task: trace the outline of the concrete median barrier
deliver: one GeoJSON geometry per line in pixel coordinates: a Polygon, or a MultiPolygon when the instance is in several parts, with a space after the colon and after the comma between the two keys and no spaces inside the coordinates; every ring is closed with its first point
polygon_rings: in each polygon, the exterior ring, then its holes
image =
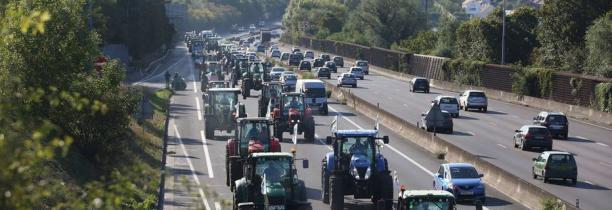
{"type": "Polygon", "coordinates": [[[373,104],[358,97],[351,93],[350,89],[340,88],[326,81],[326,86],[332,93],[332,97],[346,104],[362,114],[372,118],[378,117],[380,123],[386,127],[425,149],[435,154],[441,152],[445,153],[445,159],[450,162],[465,162],[473,164],[480,172],[484,174],[484,180],[489,187],[492,187],[527,207],[531,209],[542,209],[541,199],[552,199],[559,200],[562,204],[564,209],[578,209],[573,205],[534,185],[496,166],[491,163],[476,156],[456,146],[441,138],[423,130],[417,127],[415,122],[409,122],[402,119],[394,114],[382,109],[379,104],[373,104]]]}

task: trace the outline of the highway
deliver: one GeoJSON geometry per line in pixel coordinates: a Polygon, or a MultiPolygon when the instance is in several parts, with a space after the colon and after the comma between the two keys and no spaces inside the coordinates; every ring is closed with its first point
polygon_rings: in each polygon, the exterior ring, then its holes
{"type": "MultiPolygon", "coordinates": [[[[184,91],[179,91],[173,96],[170,111],[171,118],[169,122],[168,133],[168,151],[166,169],[165,197],[164,209],[191,209],[196,208],[219,209],[229,209],[232,195],[225,183],[224,155],[225,149],[225,141],[229,136],[204,139],[204,122],[201,117],[203,104],[199,90],[199,83],[193,79],[194,65],[183,44],[179,44],[156,68],[153,75],[136,84],[154,87],[163,87],[164,83],[163,74],[166,70],[170,72],[178,72],[183,75],[188,82],[188,88],[184,91]]],[[[315,116],[317,140],[315,144],[301,142],[297,145],[288,144],[290,136],[285,135],[285,142],[281,144],[283,151],[289,151],[292,146],[296,146],[298,157],[310,159],[310,168],[304,170],[298,162],[299,177],[305,181],[309,199],[312,204],[313,209],[327,209],[328,205],[321,203],[320,168],[320,162],[325,153],[331,150],[327,145],[323,145],[322,141],[330,132],[329,124],[336,114],[341,115],[340,129],[373,128],[373,120],[354,113],[347,107],[332,101],[329,116],[315,116]]],[[[432,189],[432,178],[431,173],[436,170],[441,162],[435,156],[382,127],[382,135],[389,135],[391,143],[383,148],[382,152],[389,161],[389,165],[397,179],[395,189],[397,193],[400,184],[406,185],[408,189],[432,189]]],[[[526,208],[491,188],[487,188],[487,197],[486,209],[524,209],[526,208]]],[[[345,200],[347,209],[373,209],[369,200],[352,200],[348,195],[345,200]]],[[[257,92],[253,91],[254,95],[243,102],[247,105],[247,111],[250,116],[255,116],[257,105],[256,98],[257,92]]],[[[458,209],[474,209],[474,205],[466,204],[461,204],[458,209]]],[[[217,135],[224,134],[217,131],[217,135]]]]}
{"type": "MultiPolygon", "coordinates": [[[[569,140],[554,140],[554,150],[568,151],[576,155],[578,166],[578,183],[575,187],[563,182],[543,183],[541,179],[535,180],[531,177],[531,158],[538,156],[539,151],[522,151],[513,147],[512,137],[515,129],[526,124],[531,124],[531,120],[540,111],[529,107],[493,100],[489,100],[488,113],[460,111],[460,117],[454,119],[454,134],[438,134],[443,138],[464,149],[548,191],[571,203],[578,199],[582,209],[609,209],[606,199],[612,198],[612,151],[609,145],[612,145],[612,129],[573,119],[570,119],[569,140]]],[[[357,88],[348,88],[353,94],[374,104],[379,103],[382,108],[414,124],[421,118],[420,114],[426,111],[433,99],[439,95],[448,95],[458,97],[459,90],[453,92],[432,88],[430,94],[409,92],[409,83],[376,74],[378,67],[370,66],[371,75],[366,75],[365,80],[359,80],[357,88]]],[[[281,45],[281,51],[286,52],[295,46],[281,45]]],[[[332,84],[336,84],[336,74],[332,74],[332,80],[322,79],[332,84]]],[[[345,58],[345,67],[353,64],[354,60],[345,58]]],[[[339,73],[346,72],[348,68],[339,68],[339,73]]],[[[317,56],[321,53],[314,51],[317,56]]]]}

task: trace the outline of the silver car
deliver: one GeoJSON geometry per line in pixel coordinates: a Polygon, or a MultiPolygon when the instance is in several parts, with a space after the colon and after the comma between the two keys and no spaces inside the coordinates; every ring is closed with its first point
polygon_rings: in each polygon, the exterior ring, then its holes
{"type": "Polygon", "coordinates": [[[357,86],[357,80],[355,76],[353,74],[349,73],[342,73],[342,74],[338,76],[337,83],[337,85],[338,87],[350,85],[351,86],[354,88],[357,86]]]}
{"type": "Polygon", "coordinates": [[[364,74],[369,75],[369,66],[368,61],[362,60],[359,60],[355,61],[355,66],[360,68],[362,69],[364,74]]]}
{"type": "Polygon", "coordinates": [[[273,67],[270,73],[270,76],[271,80],[277,81],[280,80],[282,74],[285,70],[285,68],[276,66],[277,67],[273,67]]]}
{"type": "Polygon", "coordinates": [[[362,79],[360,80],[364,80],[364,75],[363,70],[359,67],[351,67],[348,72],[348,73],[352,74],[357,78],[362,79]]]}
{"type": "Polygon", "coordinates": [[[458,101],[455,97],[451,96],[437,96],[432,102],[432,104],[439,104],[441,110],[444,111],[448,112],[453,117],[459,117],[459,105],[458,101]]]}

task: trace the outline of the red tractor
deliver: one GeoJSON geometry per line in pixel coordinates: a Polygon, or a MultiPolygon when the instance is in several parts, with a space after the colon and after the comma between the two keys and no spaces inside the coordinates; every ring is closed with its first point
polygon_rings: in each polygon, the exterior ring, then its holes
{"type": "Polygon", "coordinates": [[[283,93],[280,98],[279,105],[278,103],[279,108],[274,108],[271,116],[274,121],[274,136],[279,139],[283,140],[283,133],[288,132],[294,135],[294,126],[298,125],[297,132],[298,135],[304,134],[304,138],[310,142],[314,142],[315,136],[315,124],[312,109],[306,106],[304,102],[304,93],[283,93]]]}
{"type": "Polygon", "coordinates": [[[236,125],[236,132],[234,132],[234,137],[228,140],[226,146],[226,184],[233,191],[235,187],[234,182],[243,177],[243,163],[249,154],[261,152],[281,152],[281,146],[279,140],[271,135],[271,127],[274,123],[268,118],[238,118],[236,125]]]}

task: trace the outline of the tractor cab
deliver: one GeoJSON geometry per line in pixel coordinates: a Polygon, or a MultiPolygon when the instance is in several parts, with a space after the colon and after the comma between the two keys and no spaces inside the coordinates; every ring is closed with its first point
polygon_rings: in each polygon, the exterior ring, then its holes
{"type": "Polygon", "coordinates": [[[300,93],[282,93],[280,97],[278,108],[274,108],[271,116],[275,121],[275,136],[280,139],[282,139],[282,133],[286,131],[293,135],[294,132],[294,126],[298,124],[298,134],[304,133],[305,138],[310,141],[314,141],[315,126],[312,111],[304,102],[304,94],[300,93]]]}
{"type": "Polygon", "coordinates": [[[204,113],[205,120],[206,138],[213,138],[215,130],[223,130],[230,132],[235,129],[235,123],[237,118],[242,117],[246,117],[246,111],[244,105],[238,103],[238,94],[240,93],[240,89],[234,88],[211,88],[203,96],[205,115],[204,113]]]}
{"type": "Polygon", "coordinates": [[[211,62],[207,62],[206,76],[208,77],[208,81],[210,82],[215,81],[223,81],[224,79],[223,71],[223,67],[219,62],[215,61],[209,61],[211,62]]]}
{"type": "MultiPolygon", "coordinates": [[[[306,191],[303,181],[298,179],[295,163],[295,154],[283,152],[277,152],[273,153],[255,153],[250,155],[244,162],[244,177],[235,182],[236,189],[234,191],[234,209],[310,209],[310,204],[307,200],[306,191]]],[[[304,159],[303,167],[308,169],[308,161],[304,159]]]]}
{"type": "Polygon", "coordinates": [[[238,118],[236,125],[236,131],[233,138],[228,140],[226,146],[226,185],[233,187],[233,181],[242,177],[242,162],[248,155],[260,152],[281,152],[281,146],[279,140],[272,136],[272,128],[273,122],[268,118],[238,118]]]}
{"type": "Polygon", "coordinates": [[[326,143],[333,145],[333,151],[326,154],[322,161],[322,183],[323,189],[322,193],[323,203],[331,203],[331,209],[343,209],[344,203],[344,195],[353,195],[354,199],[370,199],[376,205],[383,205],[385,209],[391,209],[393,204],[393,179],[390,174],[386,158],[380,153],[380,147],[389,142],[388,136],[378,137],[378,130],[333,130],[333,136],[326,137],[326,143]]]}
{"type": "Polygon", "coordinates": [[[402,185],[398,198],[396,209],[399,210],[429,210],[433,209],[438,210],[455,210],[455,199],[452,193],[442,190],[406,190],[402,185]]]}
{"type": "Polygon", "coordinates": [[[278,107],[279,99],[280,96],[283,92],[283,85],[282,83],[277,81],[272,81],[274,82],[268,82],[264,83],[262,87],[262,91],[259,97],[258,103],[259,107],[259,116],[261,117],[265,116],[274,108],[278,107]]]}

